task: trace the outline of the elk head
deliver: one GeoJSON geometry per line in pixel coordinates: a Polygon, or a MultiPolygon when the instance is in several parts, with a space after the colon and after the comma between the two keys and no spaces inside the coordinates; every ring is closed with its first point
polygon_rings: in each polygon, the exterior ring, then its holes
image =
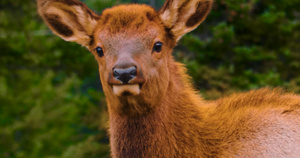
{"type": "Polygon", "coordinates": [[[107,100],[110,112],[116,112],[121,115],[134,116],[141,114],[145,114],[154,111],[160,104],[161,100],[167,92],[171,78],[170,77],[170,66],[175,65],[171,54],[172,50],[178,40],[186,33],[196,28],[206,17],[212,5],[212,0],[167,0],[163,8],[158,12],[149,6],[143,5],[122,5],[104,10],[102,14],[98,15],[92,11],[81,2],[77,0],[37,0],[39,13],[53,32],[62,38],[67,41],[74,41],[88,48],[93,54],[98,62],[100,77],[107,100]]]}

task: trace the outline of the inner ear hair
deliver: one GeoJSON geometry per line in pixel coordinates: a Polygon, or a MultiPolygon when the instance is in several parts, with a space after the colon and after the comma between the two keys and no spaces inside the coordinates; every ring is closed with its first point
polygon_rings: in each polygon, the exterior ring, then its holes
{"type": "Polygon", "coordinates": [[[167,28],[170,28],[176,39],[179,40],[181,36],[191,31],[196,28],[199,24],[203,22],[210,11],[213,3],[213,0],[166,0],[165,4],[161,10],[159,11],[161,19],[167,28]]]}
{"type": "Polygon", "coordinates": [[[201,23],[205,18],[207,16],[211,9],[211,5],[212,6],[210,2],[208,1],[199,1],[197,5],[196,6],[196,11],[190,16],[186,22],[186,26],[188,27],[192,27],[196,25],[201,23]]]}
{"type": "Polygon", "coordinates": [[[43,18],[46,23],[53,32],[62,38],[67,41],[73,41],[85,46],[88,46],[91,42],[91,37],[97,25],[97,22],[100,18],[100,16],[96,14],[92,11],[83,3],[77,0],[37,0],[38,4],[38,9],[39,13],[43,18]]]}

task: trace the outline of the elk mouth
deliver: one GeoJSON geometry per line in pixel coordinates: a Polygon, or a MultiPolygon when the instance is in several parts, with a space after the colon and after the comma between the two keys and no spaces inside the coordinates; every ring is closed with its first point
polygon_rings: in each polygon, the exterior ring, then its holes
{"type": "Polygon", "coordinates": [[[118,96],[120,97],[123,96],[132,96],[140,94],[140,89],[141,91],[142,84],[115,84],[117,85],[112,85],[113,93],[118,96]]]}

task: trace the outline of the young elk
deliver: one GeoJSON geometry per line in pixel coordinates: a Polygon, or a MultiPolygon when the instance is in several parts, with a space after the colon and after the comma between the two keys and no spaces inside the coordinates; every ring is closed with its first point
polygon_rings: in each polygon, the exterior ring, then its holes
{"type": "Polygon", "coordinates": [[[104,10],[101,15],[97,15],[78,0],[37,0],[39,13],[53,32],[65,40],[76,42],[88,48],[93,54],[98,62],[100,77],[108,104],[110,141],[112,157],[133,158],[144,157],[148,158],[159,157],[163,158],[180,157],[300,157],[300,97],[292,94],[282,94],[280,90],[272,90],[264,89],[238,94],[212,102],[203,101],[193,89],[183,65],[173,61],[172,50],[181,36],[195,29],[206,17],[212,6],[212,0],[167,0],[162,9],[157,12],[151,7],[144,5],[121,5],[104,10]]]}

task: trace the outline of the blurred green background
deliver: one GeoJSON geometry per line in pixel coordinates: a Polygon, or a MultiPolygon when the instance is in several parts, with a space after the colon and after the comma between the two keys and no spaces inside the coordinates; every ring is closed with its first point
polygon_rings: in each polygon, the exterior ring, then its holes
{"type": "MultiPolygon", "coordinates": [[[[107,118],[106,105],[99,79],[96,61],[92,55],[84,48],[74,43],[68,43],[51,33],[36,12],[36,5],[34,0],[0,0],[0,158],[78,158],[109,157],[109,142],[106,131],[107,125],[107,118]]],[[[300,94],[300,0],[216,0],[212,11],[205,22],[198,28],[184,37],[175,49],[174,54],[177,60],[186,64],[195,86],[203,97],[207,99],[214,99],[238,91],[242,91],[267,86],[274,87],[278,86],[300,94]]],[[[90,7],[99,13],[105,8],[118,4],[130,2],[129,0],[82,0],[90,7]]],[[[158,9],[163,5],[164,0],[131,0],[133,2],[150,4],[158,9]]]]}

